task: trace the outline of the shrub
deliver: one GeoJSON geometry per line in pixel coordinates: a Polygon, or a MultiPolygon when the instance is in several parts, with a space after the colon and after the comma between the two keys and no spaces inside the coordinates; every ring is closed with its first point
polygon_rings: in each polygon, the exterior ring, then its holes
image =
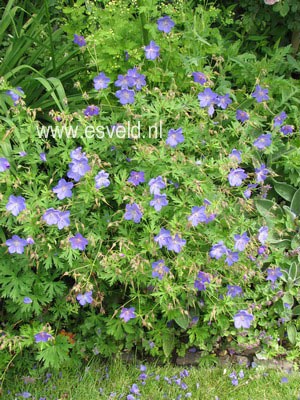
{"type": "MultiPolygon", "coordinates": [[[[1,125],[0,181],[1,193],[1,253],[0,292],[2,304],[3,331],[0,340],[4,355],[0,364],[4,369],[14,361],[30,362],[32,355],[46,366],[53,367],[95,354],[109,356],[126,348],[166,359],[196,346],[205,355],[223,350],[258,347],[269,356],[289,353],[293,359],[299,346],[299,325],[295,317],[299,312],[297,301],[299,278],[298,257],[298,235],[298,169],[290,160],[299,153],[297,99],[298,91],[292,80],[277,76],[272,66],[265,60],[265,70],[249,76],[238,76],[237,64],[244,73],[246,65],[230,56],[239,46],[229,49],[218,28],[210,25],[220,17],[219,9],[198,7],[194,15],[178,12],[186,7],[179,1],[177,7],[165,4],[155,17],[167,14],[175,23],[170,32],[163,32],[156,22],[149,19],[146,26],[150,48],[145,49],[137,36],[138,29],[133,8],[123,9],[127,19],[133,21],[130,58],[116,61],[108,56],[114,47],[119,55],[123,49],[116,39],[124,26],[105,41],[106,30],[77,40],[91,68],[87,78],[78,88],[86,87],[90,95],[83,92],[81,106],[72,113],[58,109],[49,112],[53,125],[43,127],[36,117],[36,110],[26,107],[26,96],[17,89],[4,95],[11,106],[1,125]],[[212,36],[207,42],[207,25],[212,36]],[[199,29],[196,21],[203,21],[199,29]],[[291,202],[290,210],[284,202],[291,202]]],[[[115,10],[112,20],[117,22],[121,6],[110,3],[102,12],[104,20],[115,10]]],[[[2,91],[10,86],[2,80],[2,91]]],[[[146,15],[150,8],[139,8],[146,15]]]]}

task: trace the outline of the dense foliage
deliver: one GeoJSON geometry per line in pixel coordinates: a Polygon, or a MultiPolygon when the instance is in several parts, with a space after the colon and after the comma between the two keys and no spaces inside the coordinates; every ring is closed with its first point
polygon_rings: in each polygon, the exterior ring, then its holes
{"type": "Polygon", "coordinates": [[[1,74],[0,209],[0,291],[2,322],[0,345],[2,352],[0,364],[4,371],[13,363],[38,360],[48,367],[96,355],[109,356],[119,351],[133,349],[144,354],[167,358],[194,348],[202,350],[204,362],[214,362],[217,352],[256,348],[263,356],[288,355],[292,360],[299,357],[300,335],[299,331],[300,241],[299,225],[300,197],[299,83],[290,74],[298,68],[290,46],[280,47],[278,42],[262,55],[253,49],[243,53],[244,41],[232,35],[233,27],[239,28],[230,7],[225,12],[212,5],[194,4],[183,1],[161,2],[148,0],[140,3],[123,1],[83,2],[46,4],[29,18],[27,12],[10,1],[4,10],[0,31],[3,38],[1,74]],[[10,23],[15,15],[19,15],[17,24],[10,23]]]}

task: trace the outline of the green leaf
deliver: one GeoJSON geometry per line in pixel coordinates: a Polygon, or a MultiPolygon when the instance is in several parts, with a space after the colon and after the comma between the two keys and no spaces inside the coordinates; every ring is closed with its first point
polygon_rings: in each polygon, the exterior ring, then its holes
{"type": "Polygon", "coordinates": [[[276,182],[275,180],[274,187],[275,191],[284,199],[290,202],[291,202],[293,197],[297,190],[297,189],[290,185],[283,182],[276,182]]]}
{"type": "Polygon", "coordinates": [[[163,336],[163,351],[166,357],[168,358],[171,354],[175,346],[175,339],[174,334],[170,333],[172,334],[167,334],[163,336]]]}
{"type": "Polygon", "coordinates": [[[300,215],[300,189],[298,189],[294,195],[292,199],[291,205],[291,209],[296,215],[300,215]]]}
{"type": "Polygon", "coordinates": [[[296,341],[297,334],[297,330],[295,326],[296,325],[289,325],[287,328],[287,332],[288,338],[291,343],[291,344],[295,345],[296,341]]]}
{"type": "Polygon", "coordinates": [[[298,275],[298,267],[296,263],[294,263],[290,266],[289,273],[289,279],[290,277],[293,281],[297,279],[298,275]]]}
{"type": "Polygon", "coordinates": [[[175,322],[183,329],[186,330],[188,327],[189,323],[189,319],[187,315],[183,314],[182,314],[176,318],[174,318],[175,322]]]}
{"type": "Polygon", "coordinates": [[[269,218],[276,217],[281,218],[283,214],[282,213],[282,209],[274,202],[270,200],[264,199],[256,199],[255,201],[256,207],[259,213],[264,217],[269,218]]]}
{"type": "Polygon", "coordinates": [[[293,315],[300,316],[300,305],[299,305],[295,307],[294,307],[292,311],[293,313],[293,315]]]}

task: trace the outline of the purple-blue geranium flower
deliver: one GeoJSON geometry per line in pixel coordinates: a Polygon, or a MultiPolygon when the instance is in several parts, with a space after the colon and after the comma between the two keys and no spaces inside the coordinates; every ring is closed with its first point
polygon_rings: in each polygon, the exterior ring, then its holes
{"type": "Polygon", "coordinates": [[[204,91],[198,94],[198,98],[200,102],[200,107],[206,107],[211,105],[217,103],[218,97],[218,95],[209,88],[205,88],[204,91]]]}
{"type": "Polygon", "coordinates": [[[158,56],[159,58],[160,48],[154,41],[150,41],[150,44],[144,48],[145,52],[145,55],[146,59],[153,60],[155,60],[158,56]]]}
{"type": "Polygon", "coordinates": [[[107,77],[104,72],[101,72],[100,74],[96,76],[93,80],[94,84],[94,88],[97,90],[101,90],[107,88],[110,82],[110,78],[107,77]]]}
{"type": "Polygon", "coordinates": [[[268,280],[272,282],[273,283],[283,275],[280,268],[278,267],[276,268],[271,268],[267,269],[267,276],[266,280],[268,280]]]}
{"type": "Polygon", "coordinates": [[[155,198],[150,201],[150,205],[153,206],[156,211],[160,211],[162,208],[163,207],[168,205],[168,202],[166,194],[158,194],[154,195],[154,197],[155,198]]]}
{"type": "Polygon", "coordinates": [[[98,107],[94,105],[92,105],[88,106],[84,111],[84,115],[87,117],[90,117],[99,115],[99,107],[98,107]]]}
{"type": "Polygon", "coordinates": [[[161,228],[161,229],[157,236],[154,237],[154,241],[158,243],[160,248],[164,247],[162,246],[167,246],[168,240],[172,238],[171,237],[170,231],[163,228],[161,228]]]}
{"type": "Polygon", "coordinates": [[[15,253],[20,254],[24,253],[24,247],[27,246],[27,242],[26,240],[21,238],[17,235],[13,235],[11,239],[8,239],[6,242],[7,247],[8,245],[8,252],[11,254],[15,253]]]}
{"type": "Polygon", "coordinates": [[[231,153],[230,153],[228,157],[233,160],[239,162],[241,162],[241,152],[236,149],[233,149],[231,153]]]}
{"type": "Polygon", "coordinates": [[[24,391],[25,392],[17,393],[16,396],[17,396],[28,399],[28,398],[32,398],[30,397],[32,396],[30,392],[24,391]]]}
{"type": "Polygon", "coordinates": [[[115,95],[119,100],[120,104],[125,105],[134,103],[135,98],[135,94],[134,90],[124,89],[120,89],[122,90],[118,90],[115,95]]]}
{"type": "Polygon", "coordinates": [[[84,37],[80,35],[74,34],[74,38],[73,42],[79,46],[80,47],[86,46],[86,41],[84,37]]]}
{"type": "Polygon", "coordinates": [[[265,244],[266,241],[268,237],[268,228],[267,226],[263,226],[259,229],[258,233],[259,231],[258,235],[258,239],[261,244],[265,244]]]}
{"type": "Polygon", "coordinates": [[[235,252],[228,250],[226,254],[226,258],[225,261],[228,265],[229,266],[233,265],[233,264],[239,260],[239,256],[238,252],[235,252]]]}
{"type": "Polygon", "coordinates": [[[78,294],[76,298],[81,306],[83,306],[87,304],[91,304],[93,301],[92,295],[92,291],[89,291],[83,294],[78,294]]]}
{"type": "Polygon", "coordinates": [[[268,91],[268,89],[264,88],[263,88],[259,85],[257,85],[254,92],[252,93],[252,97],[255,98],[258,103],[269,100],[268,91]]]}
{"type": "Polygon", "coordinates": [[[57,186],[55,186],[52,190],[53,192],[57,194],[57,197],[59,200],[63,200],[64,198],[68,198],[72,197],[72,190],[73,186],[74,186],[72,182],[68,182],[64,179],[60,179],[57,186]]]}
{"type": "Polygon", "coordinates": [[[166,185],[161,176],[157,176],[159,177],[153,178],[151,179],[148,184],[150,187],[150,193],[154,195],[159,194],[160,194],[160,190],[165,188],[166,186],[166,185]]]}
{"type": "Polygon", "coordinates": [[[228,376],[231,378],[231,382],[233,386],[237,386],[238,384],[238,380],[235,372],[232,373],[228,376]]]}
{"type": "Polygon", "coordinates": [[[47,209],[43,215],[42,219],[48,224],[46,225],[57,225],[60,230],[64,228],[65,226],[69,226],[70,225],[69,214],[70,216],[70,211],[61,211],[50,208],[51,209],[47,209]]]}
{"type": "Polygon", "coordinates": [[[250,184],[246,187],[248,188],[244,191],[244,195],[246,199],[249,199],[250,198],[252,194],[252,190],[250,189],[253,189],[257,187],[257,184],[250,184]]]}
{"type": "Polygon", "coordinates": [[[177,233],[174,237],[169,237],[166,242],[167,242],[167,249],[174,252],[179,253],[181,252],[182,248],[186,243],[186,240],[182,239],[177,233]]]}
{"type": "Polygon", "coordinates": [[[96,189],[99,189],[103,187],[108,187],[110,184],[110,182],[108,178],[109,177],[109,173],[107,173],[103,170],[101,170],[95,177],[95,185],[96,189]]]}
{"type": "Polygon", "coordinates": [[[228,175],[228,179],[230,186],[241,186],[243,182],[243,180],[247,178],[248,176],[245,172],[245,170],[241,168],[236,168],[238,169],[231,169],[230,173],[228,175]]]}
{"type": "Polygon", "coordinates": [[[83,153],[82,151],[82,147],[78,147],[70,152],[70,156],[73,161],[78,161],[82,159],[85,159],[87,161],[86,153],[83,153]]]}
{"type": "Polygon", "coordinates": [[[121,310],[120,317],[123,321],[127,323],[130,319],[132,319],[136,318],[135,309],[135,307],[131,307],[129,308],[124,308],[121,310]]]}
{"type": "Polygon", "coordinates": [[[197,277],[194,283],[194,286],[197,290],[202,291],[206,290],[206,286],[205,283],[210,283],[210,276],[209,274],[202,271],[199,271],[197,275],[197,277]]]}
{"type": "Polygon", "coordinates": [[[17,196],[11,195],[10,194],[8,202],[6,205],[6,209],[12,213],[15,216],[19,215],[19,213],[26,209],[25,199],[21,196],[17,196]]]}
{"type": "Polygon", "coordinates": [[[226,246],[225,246],[223,241],[221,241],[214,245],[213,245],[209,253],[210,257],[218,260],[219,259],[224,255],[227,254],[228,250],[226,246]]]}
{"type": "Polygon", "coordinates": [[[250,240],[250,239],[247,234],[247,232],[245,232],[241,235],[234,235],[235,244],[234,247],[236,250],[240,251],[240,252],[245,250],[246,247],[250,240]]]}
{"type": "Polygon", "coordinates": [[[169,271],[169,269],[165,264],[164,260],[160,260],[152,263],[152,277],[157,277],[160,281],[169,271]]]}
{"type": "Polygon", "coordinates": [[[91,169],[88,163],[88,160],[84,155],[81,159],[73,158],[73,160],[69,165],[69,169],[67,173],[67,175],[70,179],[74,179],[77,182],[91,169]]]}
{"type": "Polygon", "coordinates": [[[127,182],[128,182],[135,186],[139,185],[140,183],[144,183],[145,181],[145,175],[143,171],[132,171],[130,172],[130,176],[127,180],[127,182]]]}
{"type": "Polygon", "coordinates": [[[6,158],[0,158],[0,172],[4,172],[6,170],[10,168],[10,164],[6,158]]]}
{"type": "Polygon", "coordinates": [[[137,75],[134,79],[134,86],[137,91],[141,90],[142,88],[142,87],[146,86],[146,79],[145,75],[141,74],[137,74],[137,75]]]}
{"type": "Polygon", "coordinates": [[[43,331],[33,336],[35,337],[35,341],[36,343],[43,342],[47,342],[52,339],[53,339],[53,336],[50,334],[46,332],[43,331]]]}
{"type": "Polygon", "coordinates": [[[271,134],[267,133],[268,134],[263,134],[258,137],[254,142],[253,145],[260,150],[266,149],[265,148],[270,146],[272,142],[272,138],[271,134]]]}
{"type": "Polygon", "coordinates": [[[196,226],[200,223],[207,223],[208,217],[207,219],[206,210],[206,206],[202,206],[200,207],[194,206],[196,207],[192,207],[192,213],[188,218],[188,220],[193,224],[191,225],[196,226]]]}
{"type": "Polygon", "coordinates": [[[157,21],[157,26],[158,30],[163,32],[165,33],[169,33],[175,25],[174,21],[168,16],[166,16],[159,18],[157,21]]]}
{"type": "Polygon", "coordinates": [[[285,125],[281,127],[280,132],[284,134],[285,135],[292,134],[294,130],[294,127],[291,125],[285,125]]]}
{"type": "Polygon", "coordinates": [[[133,384],[130,390],[130,392],[136,395],[140,395],[140,391],[137,384],[133,384]]]}
{"type": "Polygon", "coordinates": [[[171,147],[175,147],[180,143],[184,142],[184,137],[182,133],[182,128],[178,128],[177,130],[174,129],[170,129],[168,133],[168,137],[166,140],[166,144],[167,144],[171,147]]]}
{"type": "Polygon", "coordinates": [[[126,207],[126,211],[124,216],[125,220],[132,220],[136,223],[139,223],[143,215],[139,207],[136,203],[132,203],[134,204],[127,204],[126,207]]]}
{"type": "Polygon", "coordinates": [[[284,111],[282,112],[274,118],[274,122],[273,123],[274,127],[281,126],[286,118],[287,118],[287,115],[284,111]]]}
{"type": "Polygon", "coordinates": [[[228,288],[227,295],[227,296],[234,297],[241,296],[243,295],[243,291],[241,287],[240,286],[232,285],[227,285],[227,290],[228,288]]]}
{"type": "Polygon", "coordinates": [[[79,233],[78,233],[73,237],[69,238],[69,241],[71,244],[72,249],[78,249],[82,251],[86,249],[85,248],[88,244],[88,240],[85,238],[79,233]]]}
{"type": "Polygon", "coordinates": [[[122,89],[127,89],[134,86],[135,82],[135,78],[129,75],[118,75],[118,79],[114,82],[115,86],[119,87],[122,89]]]}
{"type": "Polygon", "coordinates": [[[32,299],[29,297],[24,297],[23,302],[25,304],[31,304],[32,303],[32,299]]]}
{"type": "Polygon", "coordinates": [[[24,92],[21,87],[17,87],[16,89],[12,90],[10,90],[6,91],[6,94],[11,97],[11,98],[14,102],[15,107],[16,106],[18,102],[18,101],[24,93],[24,92]]]}
{"type": "Polygon", "coordinates": [[[217,103],[218,107],[219,107],[225,110],[232,102],[232,101],[229,96],[229,94],[225,94],[224,96],[218,96],[217,99],[217,103]]]}
{"type": "Polygon", "coordinates": [[[57,224],[58,220],[58,210],[56,210],[53,208],[48,208],[43,215],[42,219],[48,224],[46,225],[53,225],[57,224]]]}
{"type": "Polygon", "coordinates": [[[238,109],[236,112],[236,119],[239,121],[243,123],[244,122],[248,120],[249,120],[249,115],[246,111],[240,110],[238,109]]]}
{"type": "Polygon", "coordinates": [[[257,183],[264,182],[264,181],[267,177],[269,173],[269,171],[266,167],[265,164],[262,164],[260,167],[255,169],[256,177],[256,181],[257,183]]]}
{"type": "Polygon", "coordinates": [[[235,328],[240,329],[240,328],[249,329],[253,320],[253,315],[249,313],[245,310],[241,310],[233,316],[235,328]]]}
{"type": "Polygon", "coordinates": [[[41,161],[46,162],[47,161],[46,154],[47,153],[44,152],[40,153],[40,159],[41,161]]]}
{"type": "Polygon", "coordinates": [[[200,84],[203,85],[207,82],[207,79],[204,73],[200,72],[193,72],[192,74],[194,81],[195,82],[200,84]]]}
{"type": "Polygon", "coordinates": [[[70,211],[57,211],[57,226],[59,230],[63,229],[63,228],[68,226],[70,225],[70,221],[69,217],[70,215],[70,211]]]}

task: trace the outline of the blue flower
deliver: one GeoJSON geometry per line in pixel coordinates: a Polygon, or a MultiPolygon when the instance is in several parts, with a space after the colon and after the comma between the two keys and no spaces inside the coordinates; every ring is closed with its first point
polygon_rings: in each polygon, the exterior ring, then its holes
{"type": "Polygon", "coordinates": [[[218,260],[219,259],[224,255],[227,254],[228,250],[224,244],[224,243],[225,242],[221,241],[214,245],[213,245],[209,253],[210,257],[218,260]]]}
{"type": "Polygon", "coordinates": [[[246,112],[242,110],[239,110],[239,108],[236,112],[236,119],[241,122],[243,123],[244,122],[248,120],[249,120],[249,114],[246,112]]]}
{"type": "Polygon", "coordinates": [[[195,82],[200,84],[203,85],[207,82],[207,79],[204,73],[200,72],[193,72],[192,74],[194,81],[195,82]]]}
{"type": "Polygon", "coordinates": [[[227,295],[227,296],[234,297],[241,296],[243,295],[243,291],[241,287],[239,286],[231,285],[227,285],[227,290],[228,288],[227,295]]]}
{"type": "Polygon", "coordinates": [[[169,268],[165,265],[165,261],[162,259],[152,263],[152,277],[156,277],[160,280],[169,272],[169,268]]]}
{"type": "Polygon", "coordinates": [[[46,332],[43,331],[33,336],[35,337],[35,341],[36,343],[43,342],[47,342],[52,339],[53,339],[53,336],[50,334],[46,332]]]}
{"type": "Polygon", "coordinates": [[[79,233],[78,233],[73,237],[69,238],[69,241],[71,244],[72,249],[78,249],[82,251],[86,249],[85,248],[88,244],[88,240],[85,238],[79,233]]]}
{"type": "Polygon", "coordinates": [[[136,318],[135,309],[135,307],[131,307],[129,308],[124,308],[121,310],[120,317],[124,322],[128,322],[131,318],[132,319],[136,318]]]}
{"type": "Polygon", "coordinates": [[[130,176],[127,180],[128,183],[129,181],[132,185],[136,186],[140,184],[145,182],[144,172],[142,171],[132,171],[130,172],[130,176]]]}
{"type": "Polygon", "coordinates": [[[287,115],[284,111],[282,112],[274,118],[274,122],[273,123],[274,127],[281,126],[285,119],[287,118],[287,115]]]}
{"type": "Polygon", "coordinates": [[[238,169],[232,169],[228,175],[228,179],[230,186],[241,186],[243,182],[243,180],[247,178],[248,176],[245,172],[245,170],[241,168],[236,168],[238,169]]]}
{"type": "Polygon", "coordinates": [[[124,216],[125,220],[132,220],[136,223],[139,223],[143,215],[139,207],[136,203],[132,203],[134,204],[127,204],[126,207],[126,211],[124,216]]]}
{"type": "Polygon", "coordinates": [[[11,195],[10,194],[8,203],[6,205],[6,209],[9,211],[15,216],[19,215],[20,212],[26,209],[25,199],[21,196],[17,196],[11,195]]]}
{"type": "Polygon", "coordinates": [[[242,235],[234,235],[235,244],[234,248],[240,252],[245,250],[245,248],[250,240],[250,239],[245,231],[242,235]]]}
{"type": "Polygon", "coordinates": [[[174,237],[169,237],[166,241],[167,249],[174,252],[179,253],[181,252],[182,248],[186,243],[186,240],[182,239],[177,233],[174,237]]]}
{"type": "Polygon", "coordinates": [[[99,115],[99,107],[98,107],[94,105],[91,105],[87,107],[84,111],[84,115],[87,117],[95,116],[99,115]]]}
{"type": "Polygon", "coordinates": [[[123,105],[130,104],[134,103],[135,97],[135,93],[133,90],[125,89],[120,89],[122,90],[118,90],[115,95],[119,100],[119,102],[123,105]]]}
{"type": "Polygon", "coordinates": [[[92,295],[92,291],[89,291],[83,294],[78,294],[76,298],[81,306],[83,306],[87,304],[91,304],[93,301],[92,295]]]}
{"type": "Polygon", "coordinates": [[[257,183],[264,182],[264,181],[267,177],[269,173],[269,171],[266,167],[265,164],[261,164],[261,166],[260,167],[255,169],[256,177],[256,181],[257,183]]]}
{"type": "Polygon", "coordinates": [[[93,80],[94,84],[94,88],[97,90],[101,90],[107,88],[110,82],[110,78],[107,77],[104,72],[100,72],[100,74],[96,76],[93,80]]]}
{"type": "Polygon", "coordinates": [[[174,21],[168,16],[166,16],[159,18],[157,21],[157,26],[158,30],[163,32],[165,33],[169,33],[175,25],[174,21]]]}
{"type": "Polygon", "coordinates": [[[252,93],[252,97],[255,98],[258,103],[269,100],[268,91],[268,89],[263,88],[259,85],[257,85],[254,92],[252,93]]]}
{"type": "Polygon", "coordinates": [[[156,177],[158,178],[153,178],[149,181],[148,185],[150,186],[150,193],[154,195],[156,195],[160,194],[160,190],[165,188],[166,186],[166,185],[161,176],[156,177]]]}
{"type": "Polygon", "coordinates": [[[173,129],[170,129],[168,133],[168,139],[167,137],[166,144],[167,144],[171,147],[175,147],[180,143],[184,142],[184,137],[182,133],[182,128],[178,128],[177,130],[173,129]]]}
{"type": "Polygon", "coordinates": [[[154,241],[158,243],[160,248],[164,247],[162,246],[167,246],[168,240],[172,238],[171,237],[170,231],[163,228],[162,227],[158,235],[154,237],[154,241]]]}
{"type": "Polygon", "coordinates": [[[160,211],[164,206],[168,205],[168,202],[166,194],[156,194],[155,196],[154,194],[154,199],[150,201],[150,205],[153,206],[156,211],[160,211]]]}
{"type": "Polygon", "coordinates": [[[8,252],[11,254],[15,253],[20,254],[24,253],[24,249],[27,245],[27,241],[26,240],[21,238],[17,235],[13,235],[11,239],[8,239],[6,242],[7,247],[8,245],[8,252]]]}
{"type": "Polygon", "coordinates": [[[68,182],[64,179],[60,179],[57,186],[55,186],[52,190],[53,192],[57,194],[57,198],[60,200],[65,199],[63,198],[68,198],[72,197],[72,190],[73,186],[74,186],[72,182],[68,182]]]}
{"type": "Polygon", "coordinates": [[[262,134],[254,141],[253,145],[260,150],[266,149],[265,148],[270,146],[272,142],[272,138],[271,134],[262,134]]]}
{"type": "Polygon", "coordinates": [[[4,172],[6,170],[10,168],[10,164],[6,158],[0,158],[0,172],[4,172]]]}
{"type": "Polygon", "coordinates": [[[254,317],[245,310],[240,310],[239,312],[235,314],[233,318],[234,320],[234,322],[235,328],[239,329],[242,328],[249,329],[253,320],[254,317]]]}
{"type": "Polygon", "coordinates": [[[109,177],[109,173],[107,173],[103,170],[102,170],[96,175],[95,180],[96,183],[95,186],[97,189],[104,187],[108,187],[110,184],[110,182],[108,178],[109,177]]]}
{"type": "Polygon", "coordinates": [[[145,52],[145,55],[146,59],[153,60],[155,60],[158,56],[159,58],[160,48],[154,41],[150,41],[150,44],[144,48],[145,52]]]}
{"type": "Polygon", "coordinates": [[[84,37],[80,35],[74,34],[74,38],[73,42],[79,46],[80,47],[86,46],[86,42],[84,37]]]}

